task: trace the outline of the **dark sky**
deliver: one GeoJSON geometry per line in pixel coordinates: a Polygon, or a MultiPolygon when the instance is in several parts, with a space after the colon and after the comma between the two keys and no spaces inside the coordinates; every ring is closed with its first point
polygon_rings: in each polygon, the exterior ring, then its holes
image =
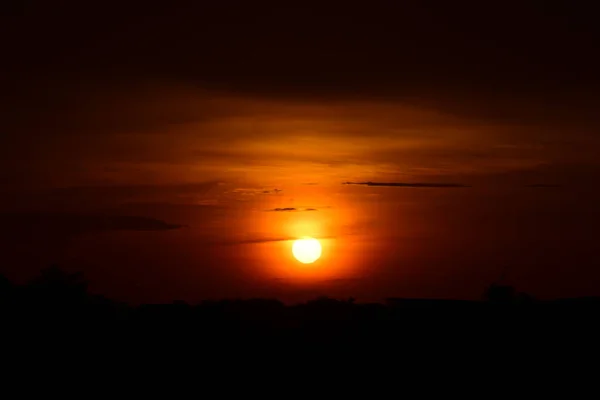
{"type": "Polygon", "coordinates": [[[257,295],[294,299],[319,293],[382,298],[389,295],[475,297],[509,265],[514,284],[541,296],[598,294],[600,257],[596,255],[600,167],[597,110],[600,100],[599,30],[591,7],[577,2],[376,1],[362,2],[172,2],[158,6],[141,2],[12,1],[3,7],[0,27],[1,63],[0,176],[5,261],[2,272],[22,280],[52,261],[85,271],[98,291],[135,301],[257,295]],[[287,249],[291,239],[307,235],[322,238],[324,257],[310,270],[300,270],[287,249]]]}

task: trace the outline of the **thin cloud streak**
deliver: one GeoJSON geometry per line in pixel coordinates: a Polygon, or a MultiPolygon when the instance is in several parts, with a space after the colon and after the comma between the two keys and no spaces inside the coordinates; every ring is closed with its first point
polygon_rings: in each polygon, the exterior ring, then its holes
{"type": "Polygon", "coordinates": [[[556,184],[529,184],[531,185],[526,185],[526,187],[531,188],[558,188],[562,187],[562,185],[556,184]]]}
{"type": "Polygon", "coordinates": [[[318,209],[314,208],[306,208],[300,209],[293,207],[285,207],[283,208],[276,208],[267,210],[265,211],[272,212],[301,212],[306,211],[304,212],[314,211],[318,211],[318,209]]]}
{"type": "Polygon", "coordinates": [[[394,182],[370,182],[344,182],[343,185],[358,185],[369,186],[392,187],[396,187],[419,188],[460,188],[471,187],[468,185],[453,183],[416,183],[394,182]]]}
{"type": "MultiPolygon", "coordinates": [[[[294,241],[300,238],[296,237],[286,236],[288,237],[272,237],[240,240],[236,240],[215,242],[211,243],[211,245],[234,245],[257,244],[279,242],[294,241]]],[[[338,236],[320,236],[314,238],[317,239],[322,240],[329,239],[334,239],[338,236]]]]}

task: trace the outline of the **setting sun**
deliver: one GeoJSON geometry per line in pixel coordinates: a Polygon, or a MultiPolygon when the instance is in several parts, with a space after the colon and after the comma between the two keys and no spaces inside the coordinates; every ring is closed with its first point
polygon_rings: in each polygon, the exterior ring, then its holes
{"type": "Polygon", "coordinates": [[[295,258],[300,262],[306,264],[314,263],[321,256],[322,248],[320,242],[316,239],[307,237],[295,241],[292,247],[292,252],[295,258]]]}

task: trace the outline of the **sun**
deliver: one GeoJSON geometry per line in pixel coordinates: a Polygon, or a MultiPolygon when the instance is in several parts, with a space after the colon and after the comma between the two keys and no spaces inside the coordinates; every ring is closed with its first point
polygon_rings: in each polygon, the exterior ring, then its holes
{"type": "Polygon", "coordinates": [[[320,242],[316,239],[308,237],[304,237],[306,238],[299,239],[294,242],[292,248],[292,252],[295,258],[300,262],[305,264],[309,264],[313,263],[321,257],[322,248],[320,242]]]}

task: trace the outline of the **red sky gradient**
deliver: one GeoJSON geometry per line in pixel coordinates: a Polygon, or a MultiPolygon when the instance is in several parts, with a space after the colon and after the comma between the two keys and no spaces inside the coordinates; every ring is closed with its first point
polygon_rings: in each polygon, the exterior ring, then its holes
{"type": "Polygon", "coordinates": [[[108,3],[90,15],[73,1],[52,8],[35,2],[9,10],[1,39],[19,37],[6,45],[4,113],[0,123],[0,154],[2,274],[24,281],[52,262],[85,272],[94,291],[133,302],[232,297],[276,297],[292,302],[322,294],[378,300],[391,296],[474,298],[503,274],[520,289],[541,297],[600,294],[600,258],[596,253],[600,167],[598,160],[598,62],[591,56],[596,29],[581,10],[502,6],[492,15],[467,1],[464,6],[377,3],[359,9],[354,6],[288,9],[283,5],[193,5],[146,9],[143,15],[130,8],[113,9],[108,3]],[[323,257],[314,265],[301,265],[291,255],[291,239],[307,235],[322,239],[323,257]],[[372,186],[364,182],[403,184],[372,186]]]}

